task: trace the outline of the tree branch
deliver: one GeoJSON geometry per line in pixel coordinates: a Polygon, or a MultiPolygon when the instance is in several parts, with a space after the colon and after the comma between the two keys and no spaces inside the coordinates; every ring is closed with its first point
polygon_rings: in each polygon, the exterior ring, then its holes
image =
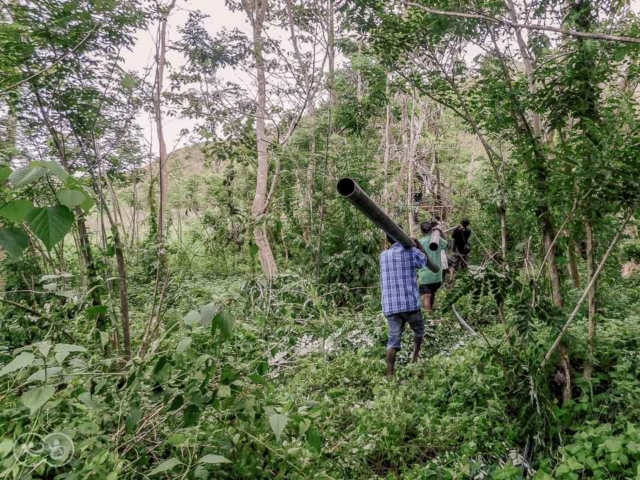
{"type": "Polygon", "coordinates": [[[546,31],[577,37],[595,39],[595,40],[619,42],[640,44],[640,38],[605,34],[595,32],[591,33],[573,30],[568,30],[556,27],[541,25],[521,24],[505,19],[501,19],[481,14],[447,11],[434,9],[412,2],[407,2],[405,5],[413,7],[434,15],[463,18],[482,20],[487,22],[505,25],[514,28],[521,28],[529,30],[546,31]]]}
{"type": "Polygon", "coordinates": [[[4,93],[25,83],[30,81],[44,73],[50,70],[78,49],[88,40],[101,24],[100,22],[94,26],[94,28],[86,34],[77,45],[54,61],[51,65],[37,72],[22,80],[0,90],[0,94],[4,93]]]}

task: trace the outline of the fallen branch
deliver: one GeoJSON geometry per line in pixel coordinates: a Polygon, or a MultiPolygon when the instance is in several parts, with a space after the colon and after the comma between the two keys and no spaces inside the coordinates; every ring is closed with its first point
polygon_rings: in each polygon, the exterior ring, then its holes
{"type": "Polygon", "coordinates": [[[590,290],[595,283],[605,264],[613,250],[622,232],[633,215],[635,209],[632,208],[611,242],[598,267],[577,303],[573,311],[553,344],[549,350],[545,355],[543,360],[540,365],[539,369],[543,368],[560,344],[565,334],[575,319],[579,311],[582,304],[587,297],[590,290]]]}
{"type": "Polygon", "coordinates": [[[481,14],[439,10],[430,8],[413,2],[407,2],[405,5],[414,7],[434,15],[482,20],[491,23],[505,25],[514,28],[520,28],[530,30],[543,31],[547,31],[575,37],[587,38],[604,41],[609,41],[640,44],[640,38],[624,36],[612,35],[594,32],[585,32],[573,30],[568,30],[557,27],[516,23],[506,19],[501,19],[481,14]]]}

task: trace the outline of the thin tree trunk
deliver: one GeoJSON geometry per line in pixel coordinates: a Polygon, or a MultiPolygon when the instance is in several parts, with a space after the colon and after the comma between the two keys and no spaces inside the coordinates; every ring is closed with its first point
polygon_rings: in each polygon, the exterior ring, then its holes
{"type": "MultiPolygon", "coordinates": [[[[259,257],[263,273],[269,278],[277,277],[278,271],[274,256],[269,242],[266,229],[265,216],[270,199],[268,192],[268,184],[269,162],[265,123],[266,117],[266,82],[262,32],[267,6],[267,0],[243,0],[243,4],[252,24],[253,29],[254,55],[256,66],[258,93],[258,101],[256,111],[256,134],[258,157],[258,164],[255,196],[252,207],[252,213],[254,220],[254,239],[259,251],[259,257]]],[[[272,190],[275,185],[276,177],[272,184],[272,190]]]]}
{"type": "Polygon", "coordinates": [[[329,76],[329,92],[330,106],[332,107],[336,105],[337,99],[335,87],[335,43],[334,20],[334,0],[328,0],[327,10],[328,18],[328,54],[329,76]]]}
{"type": "Polygon", "coordinates": [[[596,300],[597,280],[594,278],[596,265],[595,262],[595,254],[593,226],[591,220],[587,220],[585,224],[585,228],[587,248],[586,252],[587,258],[587,273],[589,281],[588,298],[588,328],[587,351],[587,360],[584,371],[584,377],[588,379],[591,378],[593,368],[596,330],[596,300]]]}
{"type": "Polygon", "coordinates": [[[159,8],[163,10],[161,18],[159,22],[158,44],[156,55],[157,70],[156,71],[156,86],[154,98],[156,128],[159,146],[159,180],[160,198],[158,212],[158,224],[157,237],[159,248],[159,257],[162,264],[166,265],[166,258],[164,245],[165,237],[165,223],[168,200],[169,189],[167,160],[168,156],[163,127],[162,112],[162,100],[163,84],[166,62],[166,53],[167,27],[168,17],[175,5],[176,0],[172,0],[168,6],[160,6],[159,8]]]}
{"type": "Polygon", "coordinates": [[[576,248],[575,243],[572,236],[569,235],[567,248],[568,266],[569,273],[575,288],[580,288],[581,285],[577,262],[576,252],[576,248]]]}
{"type": "Polygon", "coordinates": [[[388,207],[388,180],[390,155],[391,137],[390,120],[391,122],[391,103],[389,97],[390,90],[389,85],[389,79],[387,75],[386,82],[386,95],[387,99],[385,120],[384,137],[384,155],[383,159],[384,165],[384,203],[385,207],[388,207]]]}

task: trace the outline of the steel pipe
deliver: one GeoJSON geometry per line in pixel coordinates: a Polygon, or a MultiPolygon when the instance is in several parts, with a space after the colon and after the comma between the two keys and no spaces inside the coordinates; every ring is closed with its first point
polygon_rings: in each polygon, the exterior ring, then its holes
{"type": "MultiPolygon", "coordinates": [[[[339,180],[337,184],[337,190],[340,195],[349,201],[378,227],[390,237],[405,248],[412,248],[416,246],[413,240],[361,189],[355,180],[346,177],[339,180]]],[[[427,268],[436,273],[441,269],[427,256],[427,268]]]]}

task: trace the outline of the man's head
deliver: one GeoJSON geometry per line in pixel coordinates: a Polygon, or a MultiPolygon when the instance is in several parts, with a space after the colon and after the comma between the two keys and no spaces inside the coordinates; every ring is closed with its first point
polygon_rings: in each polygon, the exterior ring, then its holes
{"type": "Polygon", "coordinates": [[[432,228],[432,222],[428,221],[424,221],[420,224],[420,228],[423,234],[427,235],[431,232],[432,228]]]}
{"type": "Polygon", "coordinates": [[[468,218],[463,218],[460,223],[464,228],[467,228],[470,224],[470,222],[468,218]]]}

